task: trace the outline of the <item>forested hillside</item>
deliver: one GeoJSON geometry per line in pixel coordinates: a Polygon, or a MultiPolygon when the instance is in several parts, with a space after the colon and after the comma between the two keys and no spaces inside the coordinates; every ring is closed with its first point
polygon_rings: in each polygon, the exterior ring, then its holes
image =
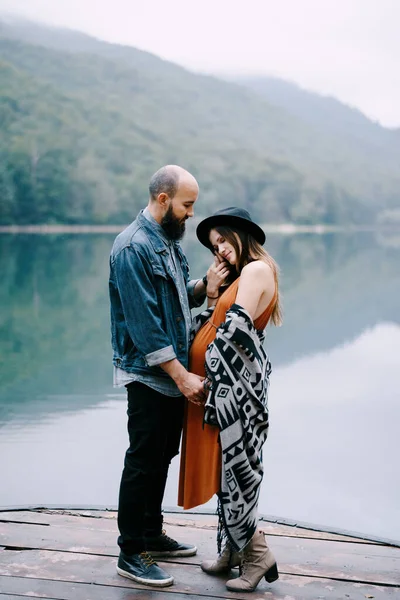
{"type": "Polygon", "coordinates": [[[399,163],[400,139],[397,130],[385,128],[372,121],[356,108],[352,108],[332,97],[310,92],[293,83],[272,77],[259,77],[244,76],[233,79],[238,83],[242,84],[263,96],[271,104],[284,109],[293,116],[317,127],[322,135],[330,134],[335,138],[337,143],[351,143],[360,150],[364,150],[366,155],[369,151],[381,163],[388,162],[393,165],[399,163]],[[381,150],[381,154],[376,154],[377,150],[381,150]]]}
{"type": "MultiPolygon", "coordinates": [[[[364,127],[379,127],[380,143],[371,143],[361,135],[349,141],[338,125],[334,130],[317,125],[304,114],[243,85],[195,74],[142,51],[99,41],[79,33],[49,28],[26,22],[2,23],[0,29],[0,223],[127,223],[146,201],[148,178],[163,163],[179,163],[198,177],[201,191],[197,214],[205,214],[220,206],[236,204],[247,207],[262,222],[331,223],[373,223],[382,212],[399,206],[398,134],[388,135],[385,130],[365,119],[364,127]]],[[[351,110],[343,107],[344,114],[337,117],[344,122],[351,110]]]]}

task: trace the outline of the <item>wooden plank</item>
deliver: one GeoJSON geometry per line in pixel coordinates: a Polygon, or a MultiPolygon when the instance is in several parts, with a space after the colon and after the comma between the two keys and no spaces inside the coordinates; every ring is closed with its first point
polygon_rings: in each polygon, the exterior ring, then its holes
{"type": "MultiPolygon", "coordinates": [[[[25,595],[20,595],[12,594],[12,595],[0,593],[0,600],[26,600],[27,596],[25,595]]],[[[48,600],[60,600],[57,598],[51,597],[46,595],[45,599],[48,600]]]]}
{"type": "MultiPolygon", "coordinates": [[[[7,594],[3,594],[0,590],[0,600],[26,600],[27,596],[28,595],[21,595],[13,594],[11,595],[7,594]]],[[[45,600],[63,600],[63,599],[50,596],[44,596],[45,600]]],[[[42,597],[43,599],[43,596],[35,596],[38,597],[42,597]]]]}
{"type": "MultiPolygon", "coordinates": [[[[226,577],[209,577],[197,567],[168,564],[168,571],[176,578],[173,586],[158,590],[140,585],[119,576],[115,570],[115,560],[109,557],[99,557],[34,551],[32,552],[6,552],[15,555],[7,566],[7,575],[0,576],[0,589],[6,593],[27,594],[66,600],[133,600],[164,600],[195,600],[207,598],[223,599],[234,598],[249,598],[248,594],[238,594],[227,591],[225,585],[226,577]]],[[[367,597],[380,598],[399,598],[399,588],[330,580],[321,578],[281,575],[280,579],[272,584],[262,581],[253,597],[258,600],[315,600],[319,598],[327,600],[337,600],[341,598],[351,598],[351,600],[363,600],[367,597]]]]}
{"type": "MultiPolygon", "coordinates": [[[[58,527],[74,527],[84,529],[99,529],[116,531],[116,513],[107,511],[12,511],[0,513],[0,524],[2,521],[19,523],[51,525],[58,527]]],[[[262,521],[259,527],[267,534],[273,536],[281,536],[312,539],[331,540],[368,544],[379,544],[374,542],[337,534],[333,534],[262,521]]],[[[167,526],[172,525],[179,527],[189,527],[215,530],[217,526],[217,517],[212,515],[178,515],[165,514],[164,521],[167,526]]]]}
{"type": "MultiPolygon", "coordinates": [[[[14,577],[0,577],[0,589],[6,591],[11,594],[24,594],[18,595],[7,596],[10,600],[29,597],[42,598],[46,600],[134,600],[164,600],[164,593],[168,593],[167,600],[202,600],[205,596],[174,592],[172,588],[162,590],[146,587],[139,587],[135,588],[128,583],[123,586],[79,583],[36,579],[29,577],[24,578],[14,577]]],[[[0,600],[5,600],[5,598],[0,592],[0,600]]]]}
{"type": "MultiPolygon", "coordinates": [[[[90,529],[49,526],[39,527],[35,525],[20,523],[0,523],[0,545],[14,548],[63,550],[70,552],[81,552],[114,556],[118,555],[116,523],[112,528],[104,529],[90,529]]],[[[171,526],[168,530],[172,537],[178,538],[183,541],[196,544],[200,552],[206,555],[213,553],[216,547],[214,531],[209,530],[182,528],[175,528],[171,526]]]]}
{"type": "MultiPolygon", "coordinates": [[[[343,530],[343,531],[335,533],[310,524],[298,524],[292,520],[283,520],[265,517],[260,516],[259,527],[272,535],[281,535],[297,537],[306,537],[318,539],[327,539],[347,541],[353,541],[357,543],[392,545],[400,547],[400,541],[392,543],[384,539],[380,539],[374,536],[368,537],[343,530]]],[[[178,524],[184,526],[188,525],[194,527],[217,527],[217,518],[214,512],[200,513],[188,511],[177,511],[165,509],[164,516],[165,523],[178,524]]],[[[112,510],[75,510],[69,510],[69,514],[78,514],[86,516],[90,516],[106,518],[116,518],[117,512],[112,510]]]]}
{"type": "Polygon", "coordinates": [[[109,519],[90,517],[80,517],[68,514],[38,512],[34,511],[21,511],[16,513],[0,513],[0,528],[2,523],[26,524],[28,525],[47,526],[88,530],[96,529],[106,531],[117,532],[117,518],[109,519]]]}
{"type": "MultiPolygon", "coordinates": [[[[345,575],[354,579],[374,581],[379,572],[379,581],[386,582],[385,576],[391,577],[395,571],[400,554],[398,549],[381,546],[365,546],[308,540],[291,540],[287,538],[274,538],[270,543],[281,565],[286,572],[312,574],[332,575],[332,569],[337,574],[338,569],[344,570],[345,575]],[[379,549],[379,555],[372,560],[370,555],[379,549]]],[[[27,525],[3,524],[1,530],[0,543],[5,546],[21,548],[35,548],[67,551],[72,552],[84,552],[103,555],[116,556],[118,552],[116,544],[116,532],[97,530],[92,531],[75,529],[68,529],[27,525]]],[[[168,532],[182,541],[197,543],[199,550],[199,556],[179,560],[191,564],[199,564],[200,559],[215,555],[215,537],[213,531],[187,528],[176,528],[171,527],[168,532]]],[[[388,581],[393,583],[393,578],[388,581]]]]}
{"type": "MultiPolygon", "coordinates": [[[[25,595],[20,595],[12,594],[12,595],[0,593],[0,600],[26,600],[27,596],[25,595]]],[[[57,598],[51,597],[46,595],[45,599],[48,600],[60,600],[57,598]]]]}
{"type": "MultiPolygon", "coordinates": [[[[400,549],[383,546],[371,546],[338,542],[280,537],[268,540],[277,559],[280,570],[286,573],[373,582],[378,583],[400,585],[400,549]]],[[[85,553],[117,557],[116,535],[113,531],[85,530],[67,528],[43,527],[32,525],[3,523],[0,528],[0,545],[11,548],[65,551],[71,553],[85,553]]],[[[215,536],[213,531],[204,529],[176,528],[171,526],[168,530],[170,534],[184,542],[195,543],[198,547],[198,555],[194,557],[180,558],[178,562],[190,565],[199,565],[201,561],[215,555],[215,536]]]]}
{"type": "MultiPolygon", "coordinates": [[[[380,545],[380,543],[350,536],[330,533],[293,526],[263,521],[259,521],[259,528],[267,534],[271,536],[279,536],[336,541],[351,542],[363,544],[375,544],[380,545]]],[[[184,527],[188,526],[194,528],[203,528],[217,530],[217,518],[210,515],[199,515],[194,518],[184,518],[180,515],[173,516],[169,515],[164,515],[164,523],[184,527]],[[198,517],[205,517],[204,519],[198,517]]]]}

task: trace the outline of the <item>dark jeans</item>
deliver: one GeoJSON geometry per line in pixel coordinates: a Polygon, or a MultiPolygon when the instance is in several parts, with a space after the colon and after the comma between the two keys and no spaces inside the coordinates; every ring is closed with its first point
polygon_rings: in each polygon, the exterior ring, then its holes
{"type": "Polygon", "coordinates": [[[164,395],[139,382],[133,382],[127,386],[128,396],[128,429],[130,445],[126,453],[119,494],[118,521],[119,533],[118,544],[125,554],[139,553],[145,549],[145,538],[159,535],[162,530],[162,504],[170,461],[178,453],[183,420],[184,400],[182,396],[176,398],[164,395]]]}

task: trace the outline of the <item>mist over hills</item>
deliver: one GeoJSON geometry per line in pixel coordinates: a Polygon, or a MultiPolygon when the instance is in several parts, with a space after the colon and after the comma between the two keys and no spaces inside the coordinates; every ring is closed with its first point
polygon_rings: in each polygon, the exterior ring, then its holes
{"type": "Polygon", "coordinates": [[[231,80],[248,87],[266,98],[271,104],[279,106],[291,114],[311,124],[319,125],[322,131],[329,131],[337,135],[344,135],[349,139],[358,137],[358,141],[368,143],[389,150],[399,150],[398,141],[396,134],[398,130],[385,127],[367,117],[358,109],[347,105],[333,97],[324,95],[309,91],[294,83],[270,76],[238,76],[231,80]]]}
{"type": "Polygon", "coordinates": [[[178,163],[192,171],[199,180],[201,191],[197,212],[200,216],[221,207],[234,204],[246,207],[262,222],[329,223],[373,223],[386,212],[400,208],[400,135],[370,121],[360,113],[334,100],[304,91],[292,84],[269,78],[240,78],[232,82],[194,73],[135,48],[100,41],[82,33],[49,27],[18,19],[0,19],[0,119],[2,134],[0,145],[0,223],[121,223],[130,221],[146,201],[148,178],[161,164],[178,163]]]}

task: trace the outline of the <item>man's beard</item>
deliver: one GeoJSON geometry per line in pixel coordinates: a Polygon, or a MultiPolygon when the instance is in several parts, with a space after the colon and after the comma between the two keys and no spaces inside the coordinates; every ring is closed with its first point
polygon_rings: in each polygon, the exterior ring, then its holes
{"type": "Polygon", "coordinates": [[[161,225],[170,240],[176,241],[181,240],[185,232],[186,220],[181,220],[177,219],[173,212],[172,203],[167,210],[165,215],[161,221],[161,225]]]}

